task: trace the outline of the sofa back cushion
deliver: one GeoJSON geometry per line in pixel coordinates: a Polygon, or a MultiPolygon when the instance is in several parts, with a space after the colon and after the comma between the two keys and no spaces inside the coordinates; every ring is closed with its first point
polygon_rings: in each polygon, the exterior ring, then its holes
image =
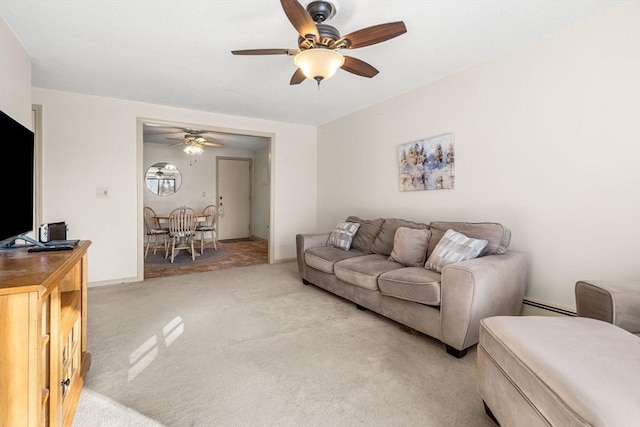
{"type": "Polygon", "coordinates": [[[366,253],[372,253],[371,246],[372,246],[382,227],[384,220],[383,218],[379,218],[371,220],[365,220],[355,216],[349,216],[345,221],[359,223],[360,226],[354,237],[352,244],[352,248],[366,253]]]}
{"type": "Polygon", "coordinates": [[[511,235],[510,230],[500,224],[487,222],[478,223],[434,221],[430,223],[430,227],[432,234],[429,242],[428,255],[429,257],[442,236],[448,229],[452,229],[471,238],[487,240],[488,244],[483,250],[480,255],[481,256],[496,254],[504,254],[509,246],[511,235]]]}
{"type": "Polygon", "coordinates": [[[439,242],[444,235],[446,231],[447,230],[443,231],[435,228],[430,227],[431,235],[429,241],[428,240],[428,245],[426,257],[428,259],[431,255],[439,242]]]}
{"type": "Polygon", "coordinates": [[[382,227],[371,248],[372,252],[378,254],[388,256],[390,255],[393,249],[395,234],[399,227],[404,227],[416,229],[422,229],[426,230],[430,228],[427,224],[419,223],[402,219],[390,218],[385,218],[382,227]]]}

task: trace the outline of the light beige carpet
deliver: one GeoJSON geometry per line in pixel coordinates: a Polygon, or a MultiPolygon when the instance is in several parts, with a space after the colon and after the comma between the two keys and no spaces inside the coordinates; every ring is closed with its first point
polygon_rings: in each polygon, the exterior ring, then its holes
{"type": "Polygon", "coordinates": [[[475,348],[460,360],[448,355],[440,342],[420,334],[412,335],[399,325],[372,312],[357,310],[353,304],[314,286],[304,286],[298,278],[295,263],[260,265],[146,280],[138,283],[88,289],[88,339],[92,360],[74,422],[75,427],[96,426],[494,426],[485,414],[477,389],[475,348]]]}

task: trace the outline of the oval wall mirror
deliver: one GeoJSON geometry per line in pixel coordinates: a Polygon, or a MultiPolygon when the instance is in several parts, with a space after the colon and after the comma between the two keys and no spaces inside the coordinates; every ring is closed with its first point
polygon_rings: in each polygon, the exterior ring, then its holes
{"type": "Polygon", "coordinates": [[[154,164],[147,169],[145,176],[146,187],[154,194],[161,196],[168,196],[173,194],[178,191],[181,185],[181,173],[174,165],[164,162],[154,164]]]}

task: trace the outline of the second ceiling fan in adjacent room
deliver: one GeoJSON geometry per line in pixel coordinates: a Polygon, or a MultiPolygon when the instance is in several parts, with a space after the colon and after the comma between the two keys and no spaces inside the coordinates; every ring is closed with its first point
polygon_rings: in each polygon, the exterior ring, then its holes
{"type": "Polygon", "coordinates": [[[184,138],[173,138],[167,137],[165,139],[182,141],[171,145],[185,145],[184,151],[190,154],[201,154],[204,150],[204,146],[216,147],[220,148],[224,147],[224,144],[207,140],[204,136],[208,131],[189,129],[182,129],[185,133],[184,138]]]}
{"type": "Polygon", "coordinates": [[[153,130],[153,134],[156,138],[166,134],[171,136],[164,136],[164,139],[179,141],[168,146],[183,146],[183,151],[187,154],[193,157],[201,154],[205,151],[205,147],[223,148],[225,145],[222,143],[213,141],[211,137],[216,135],[210,134],[207,130],[159,125],[148,123],[144,125],[153,130]]]}

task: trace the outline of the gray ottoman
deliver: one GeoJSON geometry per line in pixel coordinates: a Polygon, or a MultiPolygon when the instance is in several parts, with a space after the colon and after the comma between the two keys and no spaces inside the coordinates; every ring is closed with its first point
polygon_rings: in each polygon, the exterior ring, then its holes
{"type": "Polygon", "coordinates": [[[589,318],[569,317],[497,316],[481,320],[478,350],[478,388],[488,414],[503,427],[516,426],[585,426],[640,427],[640,337],[612,324],[589,318]]]}

